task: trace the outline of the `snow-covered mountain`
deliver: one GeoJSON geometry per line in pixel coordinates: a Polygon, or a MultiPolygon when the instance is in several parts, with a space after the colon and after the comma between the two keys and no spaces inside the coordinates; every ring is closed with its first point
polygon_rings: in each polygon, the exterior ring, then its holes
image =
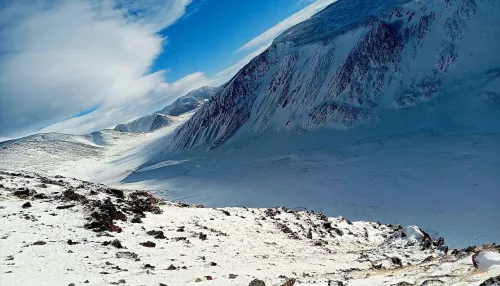
{"type": "Polygon", "coordinates": [[[147,115],[139,118],[128,123],[122,124],[117,125],[113,130],[124,132],[133,132],[135,133],[150,132],[171,124],[173,120],[170,116],[162,114],[155,113],[153,114],[147,115]]]}
{"type": "Polygon", "coordinates": [[[139,118],[127,123],[117,125],[114,130],[125,132],[132,132],[137,133],[150,132],[172,124],[173,121],[172,116],[179,116],[200,107],[205,102],[216,92],[217,88],[205,86],[194,90],[179,98],[163,109],[157,112],[139,118]]]}
{"type": "Polygon", "coordinates": [[[159,111],[157,113],[169,115],[176,116],[183,114],[199,107],[214,95],[218,88],[205,86],[194,90],[181,97],[176,100],[170,105],[159,111]]]}
{"type": "MultiPolygon", "coordinates": [[[[480,105],[487,104],[497,109],[489,115],[498,120],[498,82],[500,66],[500,41],[497,36],[500,31],[500,2],[493,0],[401,0],[397,1],[375,0],[339,0],[309,19],[291,28],[278,37],[268,49],[243,68],[210,99],[176,134],[172,147],[178,150],[206,144],[211,148],[220,146],[236,135],[244,137],[253,136],[269,131],[285,130],[346,129],[373,122],[397,113],[403,113],[420,105],[431,104],[442,97],[453,104],[455,94],[466,89],[471,92],[463,104],[468,105],[479,99],[480,105]]],[[[425,124],[421,124],[412,117],[404,128],[429,128],[425,124]]],[[[448,114],[451,119],[459,114],[448,114]]],[[[488,121],[480,120],[479,126],[488,121]]]]}

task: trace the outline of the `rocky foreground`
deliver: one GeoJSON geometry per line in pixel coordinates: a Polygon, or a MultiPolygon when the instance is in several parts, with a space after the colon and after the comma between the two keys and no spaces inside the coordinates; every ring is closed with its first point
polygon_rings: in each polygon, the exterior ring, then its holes
{"type": "Polygon", "coordinates": [[[443,238],[434,239],[418,227],[381,224],[377,222],[352,222],[346,219],[327,217],[319,213],[291,210],[284,208],[263,209],[233,208],[207,208],[162,200],[145,191],[126,192],[79,180],[60,177],[45,177],[34,174],[6,172],[0,171],[0,285],[243,285],[247,286],[278,285],[290,286],[297,285],[500,285],[500,246],[490,245],[454,250],[447,248],[443,238]]]}

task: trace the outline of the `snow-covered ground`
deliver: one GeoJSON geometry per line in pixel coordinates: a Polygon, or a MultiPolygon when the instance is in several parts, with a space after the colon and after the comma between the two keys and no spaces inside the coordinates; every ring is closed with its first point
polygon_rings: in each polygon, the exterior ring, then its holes
{"type": "Polygon", "coordinates": [[[499,274],[498,247],[492,246],[465,249],[460,251],[447,250],[438,240],[426,239],[426,233],[416,226],[404,227],[363,221],[352,222],[340,217],[327,217],[319,213],[291,210],[284,208],[261,209],[243,208],[206,208],[159,200],[143,192],[122,193],[104,186],[62,177],[45,177],[32,174],[0,172],[0,285],[244,285],[265,285],[249,283],[255,279],[262,280],[267,285],[293,285],[290,280],[296,279],[295,285],[340,285],[336,281],[354,285],[495,285],[480,283],[499,274]]]}
{"type": "Polygon", "coordinates": [[[187,152],[136,171],[127,177],[123,182],[132,183],[137,187],[151,188],[164,197],[212,206],[234,206],[267,207],[282,205],[290,207],[320,210],[329,215],[342,215],[352,219],[371,219],[392,223],[417,224],[449,238],[452,244],[458,247],[473,244],[496,242],[500,236],[498,225],[500,194],[498,190],[500,183],[500,134],[471,134],[441,135],[430,132],[422,134],[407,134],[370,141],[361,141],[336,148],[325,146],[308,147],[304,150],[286,148],[286,142],[308,141],[307,137],[283,135],[279,140],[274,137],[264,144],[261,138],[238,148],[214,150],[207,153],[202,150],[187,152]]]}
{"type": "Polygon", "coordinates": [[[330,130],[314,131],[268,132],[254,138],[242,137],[210,151],[204,147],[176,153],[157,154],[121,182],[137,187],[153,189],[160,195],[194,203],[203,203],[210,206],[239,206],[268,207],[280,205],[320,210],[331,216],[342,215],[355,220],[377,220],[390,223],[417,224],[448,238],[451,244],[459,248],[467,245],[497,242],[500,235],[497,219],[500,215],[497,204],[500,200],[500,130],[495,122],[500,120],[499,105],[486,93],[481,93],[477,84],[471,87],[457,86],[460,92],[451,92],[435,100],[416,107],[382,114],[371,122],[349,130],[335,131],[330,130]],[[478,95],[471,98],[472,90],[478,95]]]}

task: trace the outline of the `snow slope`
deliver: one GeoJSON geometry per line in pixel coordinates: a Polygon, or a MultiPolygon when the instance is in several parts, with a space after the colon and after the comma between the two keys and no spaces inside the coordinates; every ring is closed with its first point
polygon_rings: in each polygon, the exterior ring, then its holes
{"type": "Polygon", "coordinates": [[[47,177],[26,173],[0,172],[0,258],[0,285],[122,285],[222,285],[245,286],[255,279],[263,280],[268,285],[280,285],[292,279],[296,280],[295,285],[336,285],[340,282],[349,285],[452,285],[456,286],[477,285],[491,277],[500,276],[500,269],[491,266],[485,270],[483,263],[498,263],[488,258],[498,254],[499,248],[494,246],[474,247],[457,251],[446,250],[440,241],[423,240],[404,236],[400,226],[361,221],[351,222],[341,217],[327,217],[319,213],[278,208],[266,209],[232,208],[215,209],[158,200],[146,193],[134,191],[122,194],[105,186],[63,177],[47,177]]]}
{"type": "Polygon", "coordinates": [[[173,131],[189,118],[194,113],[190,112],[171,119],[171,125],[151,133],[133,133],[110,130],[104,130],[85,135],[73,135],[54,133],[37,134],[22,138],[8,141],[0,142],[0,168],[11,170],[21,170],[37,172],[43,174],[62,175],[111,184],[116,184],[139,166],[147,161],[152,155],[162,151],[164,143],[169,141],[173,131]]]}
{"type": "Polygon", "coordinates": [[[179,116],[198,108],[212,96],[218,88],[205,86],[194,90],[176,100],[170,105],[159,111],[149,115],[144,116],[127,123],[117,125],[114,130],[125,132],[132,132],[136,133],[151,132],[172,124],[173,120],[173,117],[179,116]]]}
{"type": "Polygon", "coordinates": [[[147,115],[139,118],[128,123],[122,124],[117,125],[113,130],[124,132],[132,132],[136,133],[149,132],[156,130],[169,125],[172,123],[173,119],[166,115],[154,113],[154,114],[147,115]]]}

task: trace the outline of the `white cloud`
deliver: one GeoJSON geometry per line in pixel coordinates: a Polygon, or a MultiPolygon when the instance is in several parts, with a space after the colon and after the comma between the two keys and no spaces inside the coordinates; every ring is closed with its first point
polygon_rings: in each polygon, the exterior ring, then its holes
{"type": "Polygon", "coordinates": [[[165,82],[164,70],[149,75],[150,66],[161,52],[165,39],[158,35],[159,31],[184,16],[186,7],[193,0],[57,0],[17,0],[0,7],[0,93],[0,137],[14,137],[34,132],[42,128],[41,132],[60,132],[81,134],[122,123],[151,112],[193,89],[206,85],[218,86],[228,80],[253,58],[265,50],[276,36],[288,28],[312,16],[336,0],[318,0],[242,46],[238,51],[253,50],[236,63],[209,79],[202,73],[194,73],[172,83],[165,82]],[[73,117],[85,110],[96,109],[95,111],[79,117],[73,117]]]}
{"type": "Polygon", "coordinates": [[[94,130],[99,130],[107,128],[113,128],[116,124],[130,121],[138,117],[149,113],[152,106],[159,106],[163,107],[167,102],[187,93],[192,90],[208,84],[209,81],[203,73],[193,73],[173,83],[161,83],[140,99],[126,104],[112,105],[104,107],[84,116],[73,118],[56,123],[41,130],[41,132],[58,132],[74,134],[84,134],[94,130]],[[109,120],[116,117],[119,120],[109,120]]]}
{"type": "Polygon", "coordinates": [[[332,3],[337,0],[317,0],[300,11],[287,18],[258,36],[246,43],[237,50],[237,52],[246,50],[250,50],[267,45],[270,45],[273,40],[279,35],[287,29],[309,18],[332,3]]]}
{"type": "Polygon", "coordinates": [[[162,49],[163,39],[156,33],[162,28],[173,23],[182,16],[191,0],[148,1],[116,0],[95,0],[27,1],[17,0],[0,7],[0,99],[0,136],[14,136],[29,133],[55,122],[63,121],[85,110],[98,106],[98,110],[93,113],[53,125],[47,130],[76,132],[76,128],[85,133],[101,126],[110,126],[141,112],[145,112],[166,100],[177,90],[183,91],[198,87],[207,81],[202,74],[195,74],[172,84],[164,83],[164,72],[148,74],[149,68],[162,49]],[[97,114],[105,116],[95,121],[97,114]]]}

